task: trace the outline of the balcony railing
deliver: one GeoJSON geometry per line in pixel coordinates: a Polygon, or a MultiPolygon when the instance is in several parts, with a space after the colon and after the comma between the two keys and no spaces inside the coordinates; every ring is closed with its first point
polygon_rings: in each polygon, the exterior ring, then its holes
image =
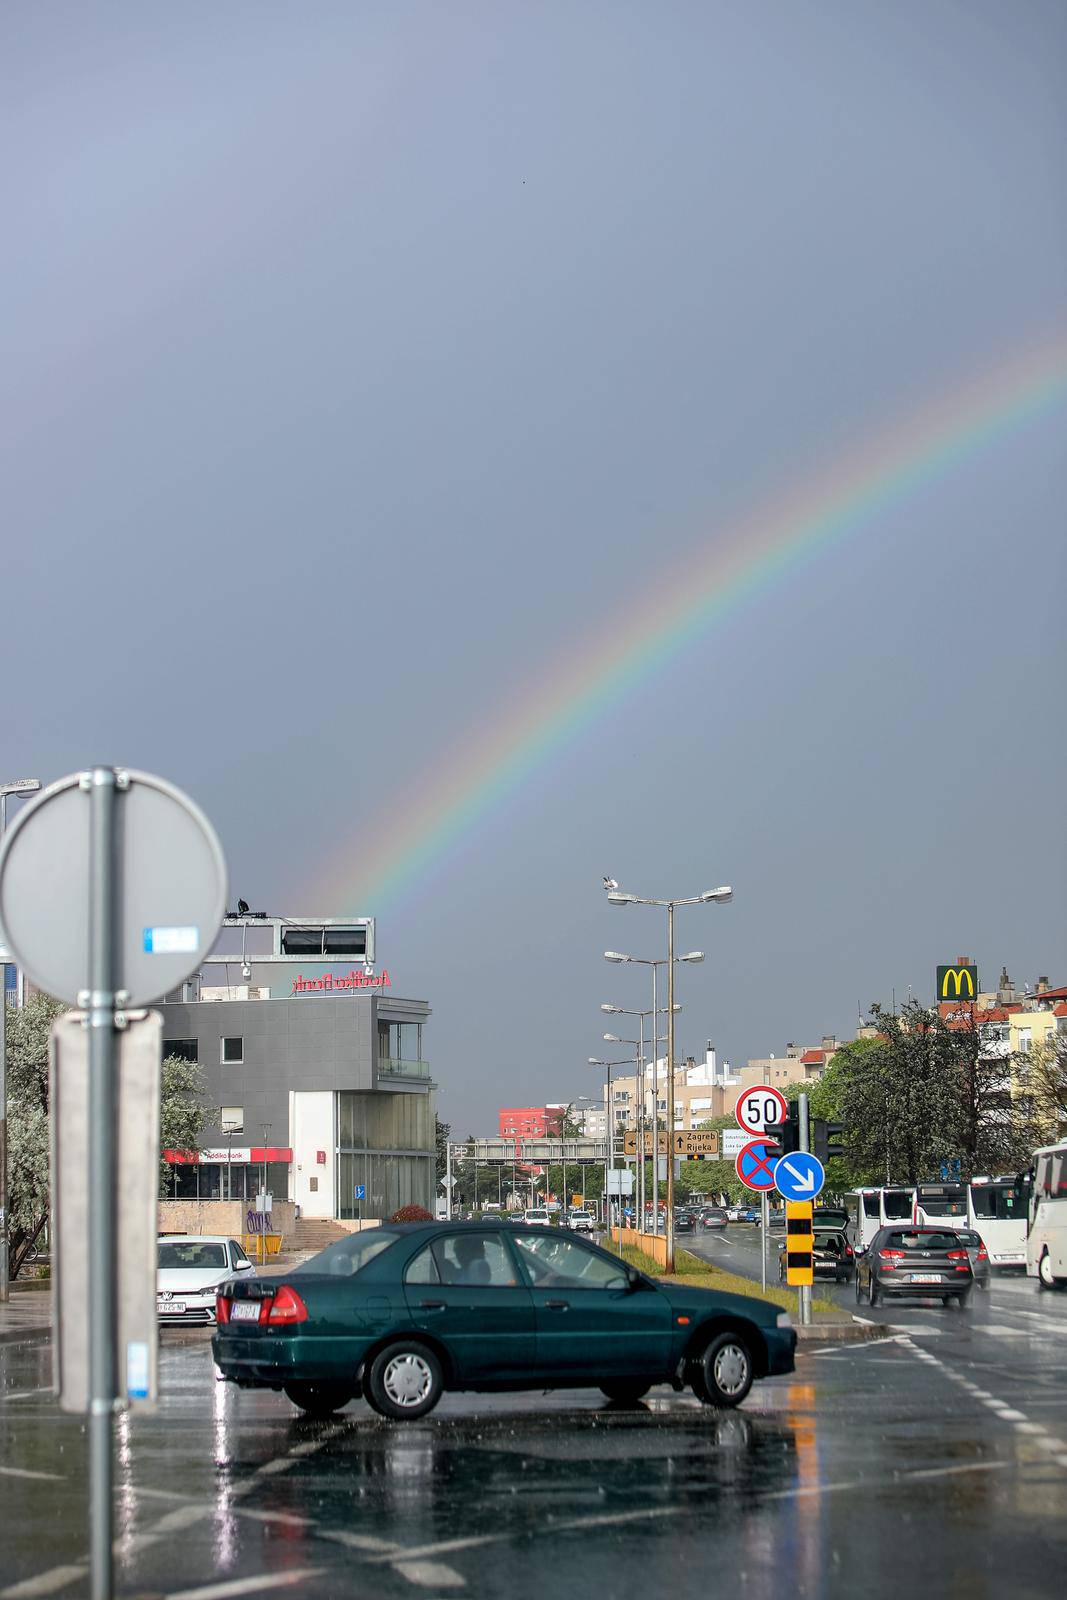
{"type": "Polygon", "coordinates": [[[422,1061],[399,1060],[385,1056],[378,1056],[378,1076],[390,1075],[411,1078],[421,1078],[428,1079],[430,1075],[429,1063],[422,1061]]]}

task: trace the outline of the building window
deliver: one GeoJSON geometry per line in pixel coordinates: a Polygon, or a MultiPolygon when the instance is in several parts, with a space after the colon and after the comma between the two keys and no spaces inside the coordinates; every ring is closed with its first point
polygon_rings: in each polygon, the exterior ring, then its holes
{"type": "Polygon", "coordinates": [[[220,1110],[220,1129],[223,1134],[236,1134],[242,1132],[244,1126],[243,1107],[223,1106],[220,1110]]]}
{"type": "Polygon", "coordinates": [[[164,1040],[162,1048],[164,1059],[170,1057],[193,1063],[198,1063],[198,1039],[178,1039],[164,1040]]]}
{"type": "Polygon", "coordinates": [[[221,1063],[226,1064],[241,1064],[243,1060],[243,1038],[238,1036],[228,1036],[221,1039],[221,1063]]]}
{"type": "Polygon", "coordinates": [[[1032,1037],[1032,1029],[1027,1027],[1019,1029],[1019,1051],[1022,1053],[1029,1053],[1031,1049],[1032,1037]]]}

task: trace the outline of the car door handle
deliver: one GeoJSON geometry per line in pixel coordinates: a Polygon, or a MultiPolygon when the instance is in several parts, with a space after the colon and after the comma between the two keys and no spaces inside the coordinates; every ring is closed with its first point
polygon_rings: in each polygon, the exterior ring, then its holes
{"type": "Polygon", "coordinates": [[[547,1300],[544,1307],[548,1310],[561,1311],[565,1311],[569,1309],[569,1302],[562,1300],[547,1300]]]}
{"type": "Polygon", "coordinates": [[[436,1301],[426,1300],[420,1301],[420,1308],[430,1311],[444,1311],[446,1307],[445,1303],[436,1301]]]}

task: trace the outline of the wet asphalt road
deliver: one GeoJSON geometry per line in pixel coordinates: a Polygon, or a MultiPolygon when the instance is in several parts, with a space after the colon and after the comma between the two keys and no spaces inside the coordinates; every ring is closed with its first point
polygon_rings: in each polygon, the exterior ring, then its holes
{"type": "MultiPolygon", "coordinates": [[[[328,1600],[335,1596],[543,1596],[560,1584],[617,1597],[721,1593],[760,1597],[953,1592],[971,1597],[1060,1595],[1067,1563],[1067,1294],[1042,1295],[1027,1280],[1001,1280],[968,1311],[921,1305],[892,1307],[893,1338],[861,1344],[805,1347],[795,1375],[760,1383],[739,1412],[716,1412],[664,1389],[630,1410],[609,1406],[596,1392],[495,1397],[453,1396],[422,1424],[385,1424],[357,1402],[330,1424],[305,1423],[282,1396],[241,1392],[216,1381],[205,1334],[165,1332],[161,1358],[162,1399],[158,1411],[120,1422],[117,1488],[118,1556],[122,1594],[224,1600],[228,1596],[282,1593],[328,1600]]],[[[0,1598],[84,1594],[85,1439],[79,1420],[60,1415],[49,1394],[50,1347],[8,1344],[0,1355],[0,1598]]],[[[752,1246],[713,1241],[702,1252],[742,1251],[752,1246]]]]}

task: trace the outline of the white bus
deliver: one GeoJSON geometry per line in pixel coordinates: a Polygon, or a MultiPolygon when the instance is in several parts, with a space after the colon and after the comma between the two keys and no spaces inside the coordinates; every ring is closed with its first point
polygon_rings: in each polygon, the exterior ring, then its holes
{"type": "Polygon", "coordinates": [[[1002,1176],[993,1178],[974,1178],[968,1186],[967,1226],[979,1234],[987,1249],[991,1268],[1025,1267],[1027,1259],[1028,1187],[1014,1178],[1002,1176]]]}
{"type": "Polygon", "coordinates": [[[1029,1208],[1030,1221],[1026,1247],[1026,1268],[1028,1275],[1037,1277],[1042,1287],[1050,1288],[1067,1283],[1067,1140],[1041,1149],[1034,1152],[1033,1165],[1034,1176],[1029,1208]]]}
{"type": "Polygon", "coordinates": [[[848,1193],[845,1198],[849,1214],[848,1235],[854,1249],[867,1248],[880,1228],[895,1222],[912,1222],[915,1189],[898,1184],[882,1187],[862,1187],[848,1193]]]}
{"type": "Polygon", "coordinates": [[[1027,1225],[1025,1190],[1020,1190],[1015,1177],[975,1178],[970,1183],[941,1181],[918,1184],[915,1192],[914,1221],[918,1224],[965,1228],[978,1232],[987,1250],[991,1267],[1025,1266],[1027,1225]]]}

